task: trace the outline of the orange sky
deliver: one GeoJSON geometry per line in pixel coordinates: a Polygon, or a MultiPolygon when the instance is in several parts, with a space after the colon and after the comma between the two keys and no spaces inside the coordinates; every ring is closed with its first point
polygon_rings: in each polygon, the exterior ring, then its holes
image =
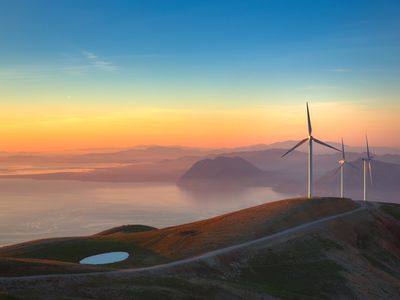
{"type": "MultiPolygon", "coordinates": [[[[10,105],[0,113],[0,133],[2,137],[1,150],[6,151],[56,151],[86,148],[113,148],[126,147],[143,144],[178,145],[206,147],[229,147],[260,143],[270,143],[290,139],[300,139],[306,137],[306,124],[305,105],[300,103],[292,104],[263,105],[244,107],[222,105],[205,107],[167,108],[126,106],[126,107],[97,106],[93,108],[89,106],[81,106],[77,109],[71,106],[51,105],[36,107],[32,106],[16,107],[10,105]]],[[[310,103],[311,114],[315,136],[326,141],[339,141],[343,135],[347,144],[358,145],[363,143],[364,135],[367,131],[372,144],[382,146],[400,146],[398,135],[400,124],[398,120],[399,105],[395,104],[377,108],[372,105],[328,103],[310,103]]]]}
{"type": "Polygon", "coordinates": [[[155,1],[122,1],[123,5],[115,5],[114,1],[102,1],[102,5],[94,5],[89,1],[48,1],[0,1],[0,132],[1,136],[0,151],[56,151],[89,148],[129,147],[142,144],[177,145],[208,147],[224,147],[300,139],[306,136],[305,100],[310,101],[315,136],[327,141],[338,141],[343,137],[348,145],[363,145],[365,133],[369,134],[371,145],[399,147],[400,116],[400,64],[399,55],[400,1],[380,1],[364,0],[362,5],[348,1],[283,1],[155,1]]]}

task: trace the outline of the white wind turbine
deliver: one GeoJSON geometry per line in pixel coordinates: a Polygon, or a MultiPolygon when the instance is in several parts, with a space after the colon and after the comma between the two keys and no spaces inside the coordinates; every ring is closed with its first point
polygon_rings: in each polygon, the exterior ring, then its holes
{"type": "Polygon", "coordinates": [[[308,101],[306,104],[307,109],[308,131],[308,137],[302,140],[284,154],[281,156],[282,158],[300,146],[307,141],[308,141],[308,155],[309,153],[308,160],[308,192],[307,196],[309,199],[312,198],[313,188],[313,164],[312,160],[313,156],[313,144],[314,140],[317,143],[335,150],[340,152],[340,150],[334,147],[323,142],[312,136],[312,129],[311,122],[308,105],[308,101]]]}
{"type": "Polygon", "coordinates": [[[339,160],[339,165],[338,172],[340,169],[340,176],[341,174],[340,181],[340,197],[343,198],[344,196],[344,164],[349,165],[356,169],[359,169],[347,161],[345,156],[345,152],[343,138],[342,139],[342,158],[343,159],[339,160]]]}
{"type": "Polygon", "coordinates": [[[364,170],[363,174],[364,190],[364,201],[367,201],[367,172],[369,173],[370,181],[372,185],[372,175],[371,162],[373,158],[373,157],[370,153],[369,148],[367,135],[366,137],[367,156],[367,157],[362,158],[363,162],[363,166],[364,170]],[[367,169],[367,163],[368,165],[368,172],[367,169]]]}

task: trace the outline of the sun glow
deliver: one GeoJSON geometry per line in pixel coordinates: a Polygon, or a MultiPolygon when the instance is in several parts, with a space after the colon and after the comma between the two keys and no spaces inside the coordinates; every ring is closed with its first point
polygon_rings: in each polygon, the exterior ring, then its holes
{"type": "MultiPolygon", "coordinates": [[[[178,145],[209,147],[226,147],[260,143],[269,143],[286,139],[294,139],[305,134],[304,129],[305,120],[304,115],[305,105],[299,103],[294,105],[282,104],[237,107],[230,107],[226,105],[181,108],[175,107],[166,108],[156,107],[137,107],[133,105],[118,106],[80,106],[78,110],[70,106],[49,106],[45,108],[28,106],[21,107],[9,107],[1,112],[0,131],[4,151],[55,151],[80,148],[117,147],[126,147],[143,144],[178,145]]],[[[323,135],[327,141],[338,141],[343,135],[349,144],[362,144],[363,136],[367,130],[374,144],[389,145],[390,137],[400,130],[396,114],[399,109],[397,105],[381,108],[373,107],[368,109],[360,104],[317,103],[311,103],[310,112],[319,135],[323,135]]]]}

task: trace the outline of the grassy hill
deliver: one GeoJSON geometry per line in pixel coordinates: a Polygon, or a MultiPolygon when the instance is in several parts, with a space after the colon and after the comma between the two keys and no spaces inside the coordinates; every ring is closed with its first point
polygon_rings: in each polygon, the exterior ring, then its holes
{"type": "MultiPolygon", "coordinates": [[[[184,258],[200,254],[209,251],[255,239],[267,235],[326,216],[353,209],[358,205],[348,199],[320,198],[309,200],[302,198],[285,200],[269,203],[200,221],[161,229],[135,226],[112,229],[93,236],[81,237],[48,239],[28,242],[6,247],[0,249],[0,257],[23,258],[58,261],[72,263],[77,263],[85,257],[103,252],[114,251],[125,251],[131,254],[126,261],[110,265],[114,268],[122,268],[147,266],[184,258]]],[[[0,276],[6,276],[7,272],[0,270],[0,276]]],[[[39,273],[45,273],[45,268],[40,268],[39,273]]]]}
{"type": "MultiPolygon", "coordinates": [[[[115,274],[106,272],[95,276],[15,281],[0,281],[0,289],[7,298],[12,295],[21,299],[56,299],[61,296],[65,299],[354,299],[400,299],[400,206],[393,204],[368,203],[367,208],[356,213],[296,232],[270,242],[256,244],[202,260],[172,267],[135,273],[126,272],[115,274]]],[[[355,208],[357,204],[348,199],[319,198],[313,200],[291,199],[263,205],[197,222],[161,229],[146,228],[143,232],[130,232],[129,228],[117,229],[105,234],[79,238],[45,240],[21,244],[1,249],[0,256],[29,257],[52,258],[60,254],[59,260],[70,261],[79,257],[90,248],[118,246],[124,245],[143,250],[142,259],[148,254],[152,259],[142,260],[140,264],[158,263],[190,256],[221,247],[246,241],[320,218],[355,208]]],[[[114,264],[112,268],[122,268],[135,265],[135,251],[132,259],[124,265],[114,264]]]]}

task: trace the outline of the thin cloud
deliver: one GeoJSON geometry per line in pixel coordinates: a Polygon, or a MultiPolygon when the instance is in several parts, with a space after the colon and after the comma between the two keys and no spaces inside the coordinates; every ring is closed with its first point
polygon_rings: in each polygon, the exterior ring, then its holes
{"type": "Polygon", "coordinates": [[[98,60],[94,62],[93,61],[93,66],[98,69],[108,71],[115,71],[119,69],[117,66],[112,63],[107,61],[102,61],[98,60]]]}
{"type": "Polygon", "coordinates": [[[88,51],[82,51],[83,54],[89,59],[96,59],[98,58],[97,55],[94,54],[88,51]]]}
{"type": "Polygon", "coordinates": [[[86,58],[87,59],[89,64],[96,69],[106,71],[115,71],[119,69],[120,68],[112,63],[112,62],[104,60],[99,58],[99,56],[91,52],[84,50],[83,49],[82,53],[86,58]]]}
{"type": "Polygon", "coordinates": [[[336,68],[332,70],[333,72],[346,73],[353,71],[349,68],[336,68]]]}

